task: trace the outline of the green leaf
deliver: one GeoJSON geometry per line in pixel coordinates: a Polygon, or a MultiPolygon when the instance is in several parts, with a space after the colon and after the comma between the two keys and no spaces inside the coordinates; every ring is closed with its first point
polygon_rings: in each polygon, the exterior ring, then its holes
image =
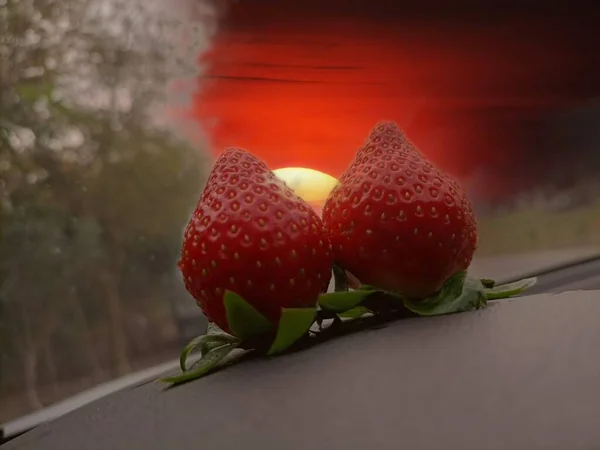
{"type": "Polygon", "coordinates": [[[380,289],[376,287],[371,285],[364,284],[360,286],[359,290],[364,291],[380,291],[380,289]]]}
{"type": "Polygon", "coordinates": [[[212,334],[202,335],[192,339],[180,354],[180,367],[182,371],[187,371],[186,363],[187,359],[192,351],[196,349],[196,347],[200,346],[201,352],[204,355],[212,349],[229,343],[236,344],[240,342],[238,339],[233,336],[223,333],[219,334],[212,334]]]}
{"type": "Polygon", "coordinates": [[[493,288],[495,285],[495,280],[487,278],[482,278],[480,280],[485,288],[493,288]]]}
{"type": "Polygon", "coordinates": [[[520,280],[515,282],[499,285],[489,289],[486,289],[485,292],[488,300],[501,299],[508,298],[517,295],[533,286],[537,283],[537,277],[533,277],[520,280]]]}
{"type": "Polygon", "coordinates": [[[336,292],[323,294],[319,296],[318,304],[322,309],[339,313],[348,311],[356,307],[368,297],[373,291],[354,290],[356,291],[336,292]]]}
{"type": "Polygon", "coordinates": [[[224,293],[224,302],[228,323],[233,335],[243,340],[272,331],[275,327],[272,323],[253,307],[245,301],[242,297],[235,293],[229,290],[224,293]]]}
{"type": "Polygon", "coordinates": [[[316,314],[316,308],[282,308],[282,312],[275,339],[268,352],[268,355],[279,353],[285,350],[306,334],[314,322],[316,314]]]}
{"type": "Polygon", "coordinates": [[[180,354],[180,360],[179,358],[180,367],[183,372],[187,370],[186,366],[186,362],[189,355],[197,346],[201,345],[205,337],[204,335],[195,338],[190,341],[183,350],[180,354]]]}
{"type": "Polygon", "coordinates": [[[182,374],[164,378],[161,379],[162,382],[173,384],[175,385],[194,380],[205,375],[215,368],[228,354],[236,348],[236,344],[225,344],[214,349],[205,355],[195,364],[193,369],[183,372],[182,374]]]}
{"type": "Polygon", "coordinates": [[[346,311],[339,314],[340,317],[354,319],[359,318],[371,312],[369,309],[363,306],[359,306],[346,311]]]}
{"type": "Polygon", "coordinates": [[[475,278],[467,277],[466,272],[459,272],[453,276],[447,281],[438,294],[434,296],[418,301],[404,300],[405,306],[414,313],[424,316],[429,316],[442,315],[468,311],[481,308],[487,306],[487,299],[484,286],[480,280],[475,278]]]}
{"type": "Polygon", "coordinates": [[[214,349],[223,345],[228,344],[237,345],[241,343],[241,340],[231,335],[224,333],[220,334],[215,334],[205,335],[205,339],[201,343],[201,354],[204,355],[208,353],[214,349]]]}

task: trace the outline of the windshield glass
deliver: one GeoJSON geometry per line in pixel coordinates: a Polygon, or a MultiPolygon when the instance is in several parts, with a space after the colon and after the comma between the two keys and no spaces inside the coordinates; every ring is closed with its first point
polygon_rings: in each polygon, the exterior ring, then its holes
{"type": "Polygon", "coordinates": [[[217,156],[228,146],[243,147],[258,156],[318,211],[372,128],[380,120],[395,120],[424,156],[456,178],[468,191],[478,219],[478,246],[472,270],[489,269],[491,277],[522,273],[596,254],[600,244],[599,170],[600,71],[596,66],[596,23],[587,11],[562,12],[546,4],[542,10],[513,8],[496,1],[478,9],[451,10],[419,1],[420,7],[402,7],[398,1],[305,0],[301,1],[243,0],[234,2],[171,0],[0,0],[0,425],[112,380],[175,360],[182,345],[205,330],[206,320],[184,285],[178,267],[184,230],[217,156]]]}

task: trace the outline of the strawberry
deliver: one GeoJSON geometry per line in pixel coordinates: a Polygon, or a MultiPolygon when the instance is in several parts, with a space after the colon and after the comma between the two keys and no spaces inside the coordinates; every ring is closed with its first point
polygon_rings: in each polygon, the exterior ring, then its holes
{"type": "Polygon", "coordinates": [[[340,178],[340,183],[332,190],[323,208],[323,221],[330,237],[336,262],[354,275],[363,283],[398,293],[410,298],[423,298],[438,291],[449,277],[469,267],[477,244],[476,220],[466,194],[453,178],[440,170],[422,156],[394,122],[383,122],[376,125],[348,168],[340,178]]]}
{"type": "Polygon", "coordinates": [[[315,307],[319,295],[329,283],[333,259],[330,242],[319,216],[260,160],[244,150],[231,148],[222,153],[213,167],[203,193],[185,230],[179,267],[184,278],[186,287],[209,320],[225,331],[230,332],[223,300],[224,291],[231,290],[242,297],[273,324],[277,325],[283,308],[315,307]]]}

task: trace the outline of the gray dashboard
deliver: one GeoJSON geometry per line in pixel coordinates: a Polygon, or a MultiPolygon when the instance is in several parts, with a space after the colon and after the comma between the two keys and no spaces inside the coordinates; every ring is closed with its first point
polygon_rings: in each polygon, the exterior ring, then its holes
{"type": "Polygon", "coordinates": [[[8,442],[1,450],[62,450],[69,447],[81,450],[198,450],[227,450],[241,448],[252,450],[310,449],[315,450],[398,449],[575,450],[600,448],[600,357],[600,291],[581,291],[553,295],[545,294],[495,302],[486,310],[444,317],[410,319],[392,323],[385,327],[342,337],[305,351],[272,359],[259,359],[238,364],[200,380],[171,389],[153,381],[107,396],[8,442]]]}

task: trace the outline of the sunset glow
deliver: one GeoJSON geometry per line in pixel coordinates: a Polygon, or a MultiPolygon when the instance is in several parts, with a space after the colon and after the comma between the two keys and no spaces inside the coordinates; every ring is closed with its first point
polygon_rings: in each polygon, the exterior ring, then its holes
{"type": "MultiPolygon", "coordinates": [[[[571,51],[574,37],[566,26],[559,29],[541,19],[525,16],[493,16],[494,20],[484,18],[451,20],[443,17],[409,17],[398,11],[401,2],[387,0],[347,2],[342,0],[277,2],[273,0],[241,0],[232,4],[209,52],[201,56],[204,72],[190,112],[206,131],[215,157],[228,146],[247,148],[272,167],[309,167],[339,178],[375,123],[381,120],[392,120],[398,123],[425,156],[460,179],[467,179],[481,167],[493,168],[485,178],[486,189],[500,191],[515,184],[509,179],[515,166],[539,140],[526,129],[547,111],[573,101],[574,95],[566,80],[575,71],[583,72],[586,59],[571,51]]],[[[579,95],[586,95],[581,84],[579,95]]]]}

